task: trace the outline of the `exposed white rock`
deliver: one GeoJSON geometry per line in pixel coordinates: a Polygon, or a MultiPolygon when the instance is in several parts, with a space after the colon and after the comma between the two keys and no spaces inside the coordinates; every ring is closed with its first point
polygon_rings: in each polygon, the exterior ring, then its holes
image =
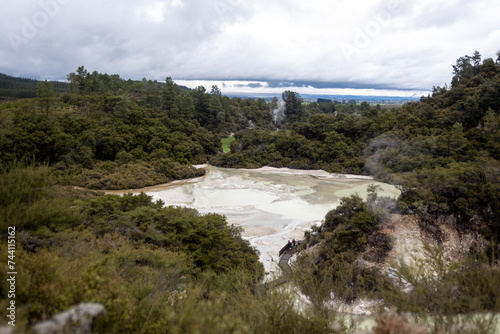
{"type": "Polygon", "coordinates": [[[33,327],[33,331],[38,334],[61,334],[65,333],[86,334],[92,333],[92,324],[95,317],[106,312],[103,305],[96,303],[80,303],[79,305],[75,306],[64,312],[55,315],[52,319],[38,323],[33,327]]]}

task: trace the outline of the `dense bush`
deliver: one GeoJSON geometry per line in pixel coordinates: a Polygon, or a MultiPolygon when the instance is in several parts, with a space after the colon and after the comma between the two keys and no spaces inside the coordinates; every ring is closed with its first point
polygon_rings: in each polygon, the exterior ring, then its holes
{"type": "Polygon", "coordinates": [[[453,163],[446,168],[440,167],[430,170],[424,170],[409,174],[405,177],[406,181],[402,189],[400,204],[405,212],[417,213],[427,220],[447,216],[451,216],[457,228],[461,230],[470,229],[476,229],[488,238],[498,242],[500,238],[500,171],[498,167],[498,161],[491,159],[478,159],[477,161],[466,163],[453,163]]]}
{"type": "Polygon", "coordinates": [[[365,268],[356,261],[360,253],[365,250],[370,236],[377,228],[380,222],[372,208],[378,205],[375,189],[371,188],[371,202],[366,203],[357,195],[342,198],[339,205],[334,209],[328,212],[315,240],[308,240],[312,244],[319,243],[316,247],[314,253],[299,257],[296,276],[296,280],[306,294],[310,296],[319,305],[333,294],[337,298],[349,302],[359,297],[369,295],[378,290],[380,281],[382,277],[379,271],[365,268]]]}
{"type": "MultiPolygon", "coordinates": [[[[183,320],[185,316],[177,307],[198,307],[190,303],[199,298],[208,305],[213,301],[219,302],[218,293],[235,286],[248,293],[262,276],[263,270],[255,250],[241,236],[241,229],[228,224],[223,216],[212,214],[203,216],[191,209],[164,207],[161,201],[154,202],[145,194],[120,196],[112,195],[101,196],[67,187],[56,186],[48,167],[24,167],[17,165],[5,167],[0,177],[0,204],[2,235],[7,231],[7,226],[15,226],[17,233],[16,268],[19,273],[16,289],[16,306],[18,310],[18,323],[21,328],[66,309],[82,301],[102,302],[108,313],[101,319],[98,327],[107,332],[139,332],[144,328],[149,328],[148,332],[161,332],[168,326],[195,326],[198,321],[212,322],[211,318],[183,320]]],[[[0,291],[0,304],[5,305],[9,301],[3,284],[0,291]]],[[[6,253],[6,244],[1,244],[0,249],[6,253]]],[[[5,281],[5,271],[0,277],[5,281]]]]}
{"type": "Polygon", "coordinates": [[[144,161],[138,162],[132,162],[119,165],[114,162],[105,162],[97,163],[92,170],[84,170],[74,181],[77,185],[91,189],[111,190],[128,189],[136,189],[159,184],[170,182],[174,180],[192,178],[204,175],[206,170],[184,165],[177,162],[164,159],[164,160],[148,162],[144,161]]]}
{"type": "MultiPolygon", "coordinates": [[[[215,165],[225,167],[240,167],[250,168],[261,167],[266,165],[276,167],[286,167],[298,169],[323,169],[330,172],[358,174],[362,172],[363,161],[361,147],[353,143],[352,140],[334,131],[330,132],[324,137],[312,138],[294,130],[288,131],[281,131],[275,134],[264,130],[245,130],[235,134],[235,140],[231,145],[230,153],[213,157],[210,162],[215,165]]],[[[294,128],[300,127],[302,123],[295,123],[294,128]]],[[[312,128],[315,126],[303,123],[312,128]]],[[[327,116],[333,119],[335,116],[327,116]]]]}

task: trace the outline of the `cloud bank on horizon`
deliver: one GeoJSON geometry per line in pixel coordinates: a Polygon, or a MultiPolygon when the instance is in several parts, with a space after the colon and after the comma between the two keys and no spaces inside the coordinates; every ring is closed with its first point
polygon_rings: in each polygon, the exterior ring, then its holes
{"type": "Polygon", "coordinates": [[[254,89],[262,89],[260,82],[316,82],[316,89],[331,83],[329,88],[429,90],[435,85],[443,85],[451,80],[451,66],[458,57],[480,51],[484,58],[493,57],[500,49],[499,2],[495,0],[428,0],[414,1],[392,0],[301,0],[215,0],[211,1],[189,0],[97,1],[57,0],[26,0],[5,3],[0,14],[0,72],[11,75],[60,81],[83,64],[88,70],[117,74],[126,79],[149,79],[163,81],[168,75],[176,80],[244,80],[255,83],[254,89]]]}

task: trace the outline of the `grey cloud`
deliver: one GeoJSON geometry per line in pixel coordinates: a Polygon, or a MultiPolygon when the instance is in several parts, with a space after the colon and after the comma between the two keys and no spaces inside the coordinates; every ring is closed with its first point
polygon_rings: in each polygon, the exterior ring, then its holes
{"type": "Polygon", "coordinates": [[[492,23],[495,10],[500,9],[495,0],[478,1],[484,8],[490,6],[492,11],[478,10],[463,0],[428,0],[421,12],[416,11],[417,2],[399,1],[364,1],[355,6],[348,0],[318,0],[306,4],[302,0],[272,1],[217,0],[213,1],[189,0],[110,1],[42,0],[27,0],[5,3],[0,14],[0,72],[47,79],[63,79],[80,65],[85,65],[88,70],[120,74],[123,78],[164,80],[167,75],[180,79],[231,79],[269,81],[271,86],[286,82],[305,82],[334,83],[341,87],[429,88],[433,85],[441,85],[451,78],[451,64],[466,51],[471,53],[485,43],[488,33],[497,30],[497,25],[492,23]],[[48,19],[26,38],[27,26],[35,24],[34,19],[45,12],[48,19]],[[356,51],[349,62],[339,47],[343,43],[352,45],[356,51]],[[376,16],[383,11],[390,11],[389,22],[383,22],[376,16]],[[41,4],[59,4],[50,16],[41,4]],[[22,41],[15,49],[12,45],[12,32],[20,36],[22,41]],[[365,44],[356,46],[356,34],[365,34],[365,44]],[[461,38],[465,31],[479,37],[467,40],[461,38]],[[475,27],[468,24],[473,20],[484,23],[475,27]]]}

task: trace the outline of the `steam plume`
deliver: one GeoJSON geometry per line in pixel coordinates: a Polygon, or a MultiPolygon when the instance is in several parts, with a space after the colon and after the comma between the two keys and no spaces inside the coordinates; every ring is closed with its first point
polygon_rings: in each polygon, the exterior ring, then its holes
{"type": "Polygon", "coordinates": [[[285,103],[283,100],[279,100],[278,103],[278,108],[277,108],[272,111],[275,125],[276,124],[280,124],[284,121],[286,116],[285,113],[285,103]]]}

